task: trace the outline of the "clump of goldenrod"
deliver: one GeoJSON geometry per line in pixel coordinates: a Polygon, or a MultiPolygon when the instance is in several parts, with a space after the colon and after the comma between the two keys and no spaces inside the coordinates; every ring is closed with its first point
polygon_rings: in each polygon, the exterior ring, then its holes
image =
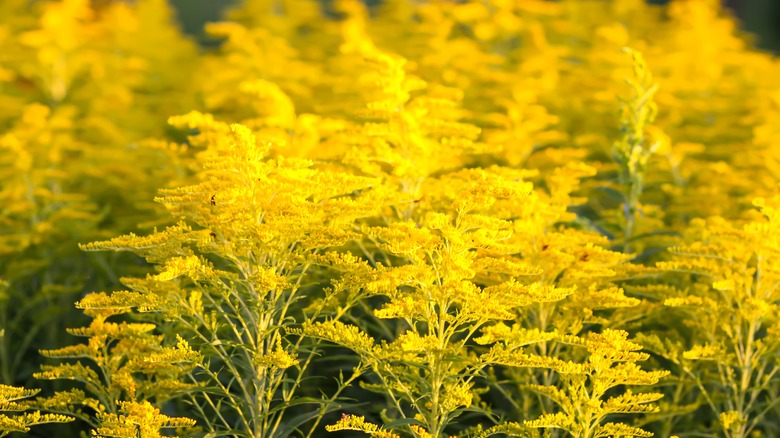
{"type": "Polygon", "coordinates": [[[0,434],[77,419],[62,428],[104,436],[220,435],[255,437],[314,436],[325,431],[357,431],[377,437],[510,436],[667,436],[684,432],[741,437],[775,434],[778,338],[775,294],[777,154],[780,75],[775,57],[755,51],[717,0],[674,0],[663,6],[642,1],[384,0],[373,6],[358,0],[247,0],[204,29],[218,44],[198,49],[179,33],[166,1],[57,0],[34,2],[7,0],[0,7],[0,330],[0,434]]]}

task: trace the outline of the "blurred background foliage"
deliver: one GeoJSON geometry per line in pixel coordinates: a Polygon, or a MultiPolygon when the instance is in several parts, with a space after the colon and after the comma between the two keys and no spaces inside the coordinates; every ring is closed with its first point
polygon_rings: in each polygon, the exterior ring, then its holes
{"type": "MultiPolygon", "coordinates": [[[[780,0],[724,0],[724,4],[732,10],[741,23],[744,30],[755,35],[757,47],[780,53],[780,0]]],[[[205,43],[203,36],[203,23],[218,20],[224,9],[240,2],[240,0],[170,0],[179,12],[179,17],[186,32],[197,36],[205,43]]],[[[652,0],[651,3],[665,4],[668,0],[652,0]]],[[[369,5],[381,2],[381,0],[365,0],[369,5]]],[[[330,0],[322,0],[326,5],[330,0]]]]}

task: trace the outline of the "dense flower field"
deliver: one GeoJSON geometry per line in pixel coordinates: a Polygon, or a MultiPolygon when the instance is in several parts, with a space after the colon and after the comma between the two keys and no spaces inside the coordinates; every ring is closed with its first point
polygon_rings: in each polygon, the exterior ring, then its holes
{"type": "Polygon", "coordinates": [[[755,49],[717,0],[674,0],[664,7],[635,0],[385,0],[371,9],[356,0],[247,0],[206,29],[216,44],[200,48],[181,34],[166,0],[0,0],[0,434],[58,437],[348,437],[780,437],[780,61],[755,49]]]}

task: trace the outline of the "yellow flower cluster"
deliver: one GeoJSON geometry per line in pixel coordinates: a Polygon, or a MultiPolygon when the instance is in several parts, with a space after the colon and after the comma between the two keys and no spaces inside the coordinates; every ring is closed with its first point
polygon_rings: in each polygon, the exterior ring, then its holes
{"type": "Polygon", "coordinates": [[[73,421],[72,417],[56,414],[44,414],[37,410],[31,410],[33,406],[27,399],[32,397],[40,391],[38,390],[29,390],[0,384],[0,437],[5,436],[13,432],[28,432],[32,426],[49,423],[64,423],[73,421]]]}

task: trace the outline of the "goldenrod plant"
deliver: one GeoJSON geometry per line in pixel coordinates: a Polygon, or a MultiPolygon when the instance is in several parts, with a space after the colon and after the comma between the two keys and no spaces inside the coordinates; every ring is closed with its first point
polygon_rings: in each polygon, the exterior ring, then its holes
{"type": "MultiPolygon", "coordinates": [[[[514,221],[515,235],[512,241],[523,260],[540,269],[536,275],[527,277],[532,284],[547,288],[569,289],[568,296],[559,301],[537,303],[518,312],[511,324],[501,324],[489,330],[500,330],[493,334],[480,338],[478,342],[503,342],[512,349],[518,346],[498,335],[530,331],[545,333],[545,341],[524,348],[538,355],[550,358],[551,363],[576,357],[581,361],[585,358],[579,350],[587,337],[597,335],[591,331],[597,326],[610,327],[614,330],[624,327],[635,317],[632,311],[640,305],[641,300],[626,295],[619,284],[645,274],[646,269],[627,263],[631,256],[603,248],[607,243],[592,232],[570,229],[560,229],[555,225],[575,218],[566,209],[579,201],[570,194],[579,187],[580,179],[593,175],[593,168],[571,165],[557,170],[546,179],[549,192],[534,193],[530,199],[519,202],[514,206],[521,216],[514,221]]],[[[532,388],[550,388],[561,380],[554,367],[540,367],[535,369],[507,368],[491,375],[495,388],[516,414],[529,419],[536,415],[551,415],[557,411],[554,400],[539,392],[539,397],[519,396],[532,388]]],[[[581,433],[593,426],[585,425],[581,433]]],[[[591,350],[590,354],[603,354],[591,350]]]]}
{"type": "Polygon", "coordinates": [[[774,363],[777,356],[777,273],[776,262],[778,248],[772,237],[778,232],[778,196],[769,199],[757,198],[753,201],[764,217],[755,217],[741,225],[729,223],[719,218],[694,221],[686,235],[686,242],[670,250],[679,256],[660,265],[665,270],[698,277],[689,281],[685,295],[678,292],[664,300],[664,305],[684,314],[688,322],[674,347],[661,350],[700,390],[707,406],[718,419],[718,431],[728,437],[746,437],[757,431],[767,434],[774,434],[775,426],[770,419],[777,411],[778,376],[774,363]]]}
{"type": "MultiPolygon", "coordinates": [[[[388,396],[392,409],[385,413],[388,419],[401,422],[408,433],[424,436],[441,436],[464,411],[473,407],[474,389],[484,368],[497,362],[493,351],[477,354],[468,348],[482,327],[490,323],[512,318],[515,309],[544,301],[558,301],[570,293],[571,289],[557,289],[523,284],[516,278],[537,273],[535,268],[506,257],[515,250],[504,242],[511,236],[511,222],[480,214],[499,198],[526,197],[529,189],[527,183],[480,172],[470,172],[452,177],[465,180],[463,196],[448,212],[429,212],[419,222],[399,221],[384,227],[372,227],[365,230],[385,253],[399,258],[394,266],[379,265],[348,287],[366,290],[366,296],[379,295],[389,300],[373,312],[375,318],[401,320],[400,331],[394,338],[378,344],[358,328],[331,321],[303,325],[305,334],[334,342],[356,352],[360,357],[359,366],[370,370],[374,379],[363,386],[388,396]]],[[[356,429],[358,421],[368,433],[373,426],[348,415],[328,430],[356,429]]],[[[544,340],[544,334],[527,334],[526,344],[544,340]]],[[[543,363],[546,358],[529,358],[527,364],[543,363]]]]}
{"type": "MultiPolygon", "coordinates": [[[[145,421],[146,413],[136,420],[130,420],[133,414],[129,410],[154,410],[150,400],[160,404],[177,395],[193,389],[193,384],[183,382],[182,375],[196,366],[203,358],[180,336],[175,346],[162,346],[163,336],[154,334],[155,324],[146,323],[114,322],[107,320],[139,308],[145,310],[144,304],[139,305],[130,292],[117,292],[111,296],[101,293],[91,293],[76,304],[93,319],[88,327],[67,330],[73,335],[88,338],[87,343],[68,346],[53,350],[42,350],[41,354],[49,358],[77,361],[45,366],[34,377],[43,380],[61,379],[76,382],[81,388],[59,392],[51,398],[39,398],[37,405],[48,411],[73,416],[90,425],[94,436],[135,436],[135,426],[126,426],[130,421],[145,421]],[[107,431],[118,427],[131,427],[119,435],[107,435],[107,431]],[[117,421],[125,426],[116,426],[117,421]]],[[[155,418],[152,423],[138,423],[139,428],[157,432],[159,428],[180,426],[167,426],[165,421],[157,422],[155,418]]],[[[179,419],[174,424],[193,425],[195,420],[179,419]]]]}
{"type": "MultiPolygon", "coordinates": [[[[109,307],[129,306],[159,314],[177,334],[191,338],[192,347],[182,340],[178,341],[200,357],[190,359],[194,367],[180,384],[189,383],[203,388],[188,391],[192,407],[211,433],[239,436],[287,436],[300,425],[282,422],[286,408],[305,402],[297,393],[314,353],[298,352],[307,345],[302,337],[290,337],[288,330],[308,292],[319,290],[309,282],[316,256],[355,238],[350,226],[356,217],[370,216],[376,208],[367,202],[372,197],[356,198],[353,192],[370,191],[375,179],[312,169],[310,160],[268,156],[273,137],[254,136],[246,126],[224,124],[205,114],[194,113],[170,119],[174,127],[196,127],[201,133],[189,139],[191,144],[205,148],[197,155],[202,167],[197,185],[164,190],[158,199],[180,223],[148,236],[129,235],[84,246],[84,250],[130,250],[159,266],[157,275],[124,281],[131,291],[111,294],[109,307]]],[[[318,404],[316,398],[305,403],[318,404]]]]}
{"type": "Polygon", "coordinates": [[[646,132],[654,121],[658,110],[653,98],[657,89],[643,57],[640,53],[627,49],[628,53],[632,56],[634,65],[634,75],[628,82],[632,89],[632,95],[621,107],[621,139],[615,142],[612,149],[612,157],[618,167],[618,179],[620,186],[624,187],[623,200],[619,208],[622,213],[621,227],[623,232],[623,250],[629,254],[631,250],[628,241],[633,237],[637,219],[641,209],[640,197],[644,189],[649,158],[656,152],[660,144],[648,136],[646,132]]]}
{"type": "Polygon", "coordinates": [[[210,39],[200,46],[181,33],[166,0],[0,0],[0,351],[0,435],[155,437],[162,436],[316,437],[320,436],[431,437],[768,437],[780,435],[777,308],[780,61],[758,49],[719,0],[556,0],[243,0],[204,27],[210,39]]]}
{"type": "Polygon", "coordinates": [[[92,432],[92,436],[102,438],[120,437],[125,438],[143,437],[156,438],[170,435],[160,433],[160,429],[182,428],[194,425],[194,420],[183,418],[172,418],[160,413],[160,411],[147,402],[143,403],[124,402],[120,405],[119,414],[108,414],[99,416],[101,426],[92,432]]]}
{"type": "Polygon", "coordinates": [[[0,385],[0,437],[6,436],[13,432],[28,432],[32,426],[49,423],[65,423],[75,420],[71,417],[56,414],[42,413],[37,410],[32,410],[32,404],[29,399],[35,396],[39,390],[31,390],[5,385],[0,385]]]}
{"type": "Polygon", "coordinates": [[[637,352],[643,346],[626,340],[628,332],[618,330],[606,329],[601,333],[591,333],[584,337],[562,337],[559,341],[583,346],[588,352],[588,359],[582,363],[556,363],[551,366],[560,376],[560,381],[554,385],[529,387],[554,401],[560,407],[558,412],[546,414],[537,419],[524,422],[527,427],[563,429],[575,437],[628,436],[645,437],[654,436],[651,432],[621,422],[607,421],[616,414],[639,414],[659,411],[652,403],[663,397],[663,393],[634,393],[630,388],[610,396],[610,390],[627,385],[649,386],[658,383],[659,379],[667,375],[668,371],[647,371],[640,369],[636,362],[646,360],[650,355],[637,352]]]}
{"type": "Polygon", "coordinates": [[[0,322],[7,332],[24,333],[0,338],[0,381],[8,385],[29,382],[36,367],[37,349],[63,345],[67,336],[60,326],[81,324],[72,305],[86,289],[114,287],[121,272],[138,272],[138,264],[119,262],[116,257],[85,257],[76,243],[112,236],[119,230],[132,231],[145,221],[156,222],[152,200],[160,178],[173,183],[190,175],[180,152],[163,144],[143,140],[163,134],[166,125],[159,115],[185,110],[178,105],[191,105],[183,92],[186,80],[178,78],[181,69],[195,61],[195,47],[175,29],[166,1],[144,0],[131,6],[121,1],[95,9],[87,0],[72,0],[60,2],[4,2],[0,30],[4,53],[0,57],[0,98],[3,102],[0,117],[0,201],[3,205],[0,221],[0,275],[9,283],[6,298],[0,304],[0,322]]]}

